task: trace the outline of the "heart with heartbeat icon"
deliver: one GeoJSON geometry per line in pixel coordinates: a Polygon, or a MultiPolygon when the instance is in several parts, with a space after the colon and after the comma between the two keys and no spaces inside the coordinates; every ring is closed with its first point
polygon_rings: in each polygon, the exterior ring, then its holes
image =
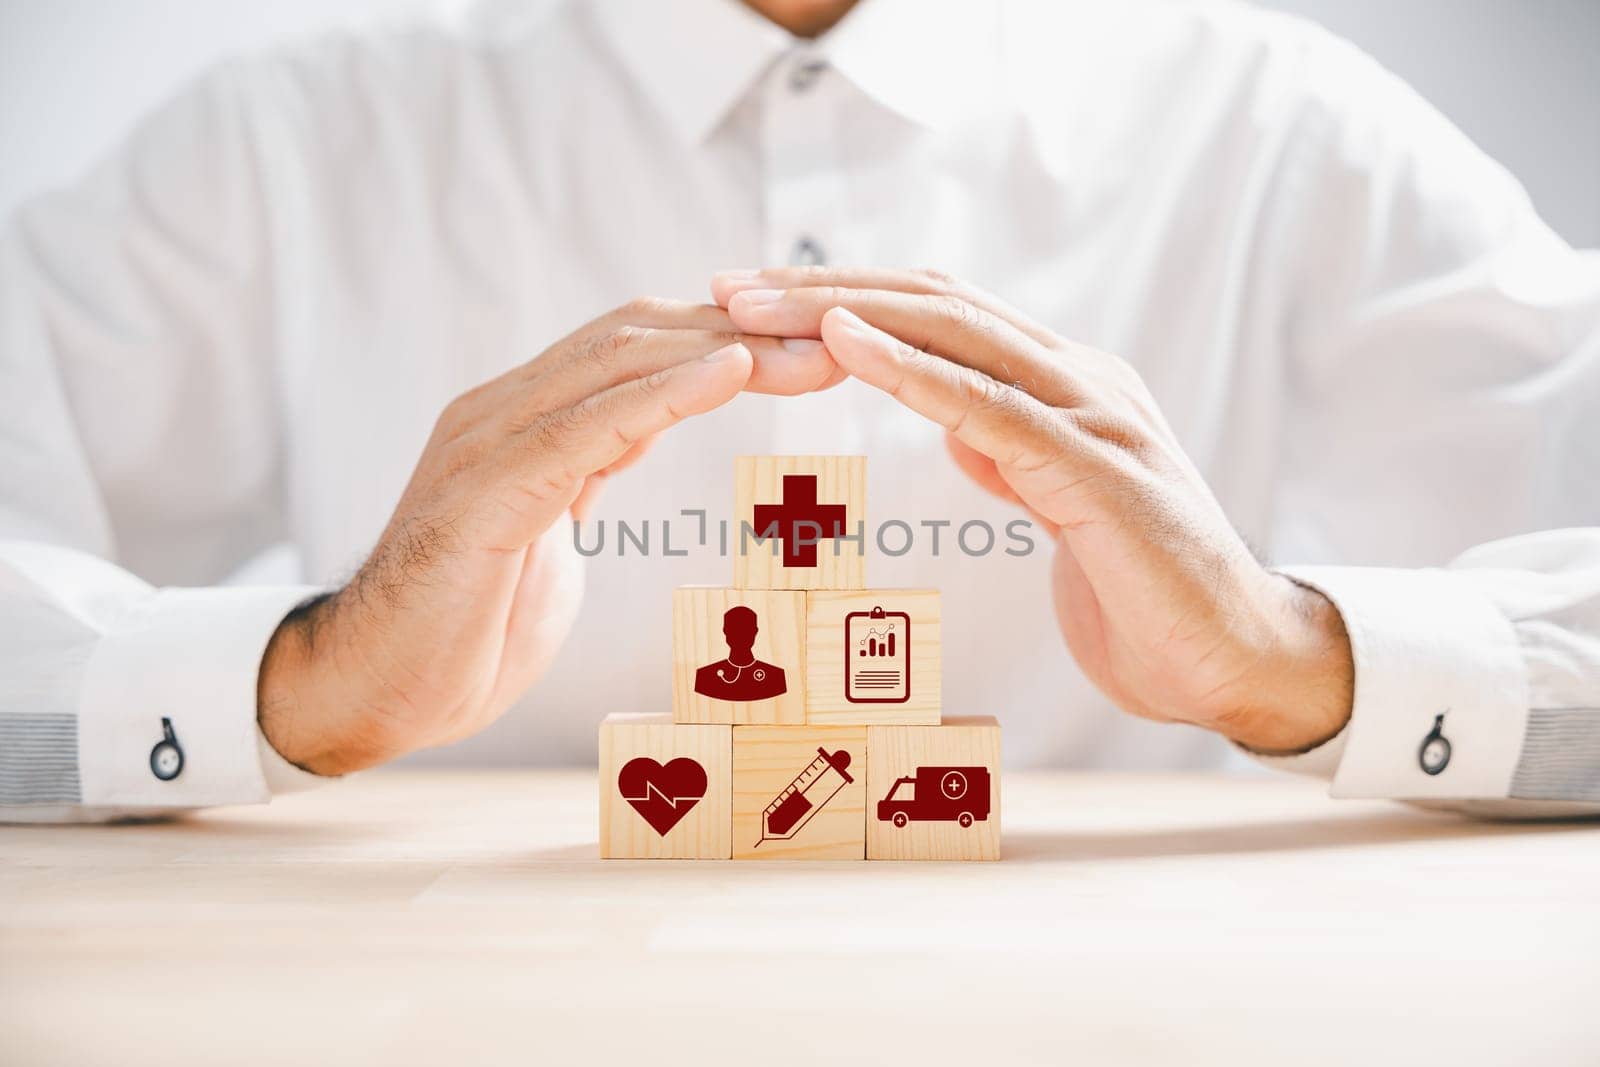
{"type": "Polygon", "coordinates": [[[649,757],[637,757],[623,766],[617,780],[619,792],[659,835],[665,836],[704,796],[707,788],[707,773],[696,761],[683,757],[673,759],[664,765],[649,757]]]}

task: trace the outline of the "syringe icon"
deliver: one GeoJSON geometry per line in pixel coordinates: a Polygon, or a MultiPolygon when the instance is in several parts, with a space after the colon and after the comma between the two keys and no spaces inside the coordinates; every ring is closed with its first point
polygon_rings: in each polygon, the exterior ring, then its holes
{"type": "Polygon", "coordinates": [[[854,780],[847,770],[851,762],[850,752],[842,750],[831,753],[819,746],[818,756],[783,789],[763,811],[761,823],[761,836],[754,847],[768,840],[789,840],[839,792],[854,780]]]}

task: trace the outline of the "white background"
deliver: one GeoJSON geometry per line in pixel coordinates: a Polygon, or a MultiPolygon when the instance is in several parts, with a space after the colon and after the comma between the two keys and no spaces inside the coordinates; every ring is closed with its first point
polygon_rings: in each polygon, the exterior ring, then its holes
{"type": "MultiPolygon", "coordinates": [[[[1600,246],[1600,0],[1267,0],[1267,5],[1311,17],[1353,40],[1417,87],[1472,137],[1524,181],[1544,217],[1574,245],[1600,246]]],[[[0,213],[7,214],[25,195],[66,182],[113,145],[129,125],[200,70],[230,53],[269,46],[274,40],[332,25],[396,18],[431,3],[427,0],[102,0],[0,0],[0,213]]],[[[445,0],[456,8],[469,0],[445,0]]]]}

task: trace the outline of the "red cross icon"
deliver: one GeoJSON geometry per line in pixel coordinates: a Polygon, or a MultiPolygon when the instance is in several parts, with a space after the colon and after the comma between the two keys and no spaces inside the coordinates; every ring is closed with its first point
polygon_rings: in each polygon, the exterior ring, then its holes
{"type": "Polygon", "coordinates": [[[817,540],[821,538],[837,538],[845,536],[846,506],[838,504],[819,505],[817,501],[817,475],[783,475],[782,504],[756,505],[753,510],[754,533],[761,537],[776,537],[783,542],[783,566],[815,568],[817,564],[817,540]],[[804,537],[799,525],[802,521],[811,524],[804,527],[804,537]]]}

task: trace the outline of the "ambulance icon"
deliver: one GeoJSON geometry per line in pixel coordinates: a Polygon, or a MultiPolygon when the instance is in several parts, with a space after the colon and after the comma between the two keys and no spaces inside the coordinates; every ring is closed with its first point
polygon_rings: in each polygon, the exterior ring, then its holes
{"type": "Polygon", "coordinates": [[[990,771],[983,766],[967,767],[932,766],[917,768],[915,775],[898,779],[877,806],[877,819],[903,828],[911,821],[955,822],[964,827],[970,827],[974,821],[987,821],[991,808],[990,771]]]}

